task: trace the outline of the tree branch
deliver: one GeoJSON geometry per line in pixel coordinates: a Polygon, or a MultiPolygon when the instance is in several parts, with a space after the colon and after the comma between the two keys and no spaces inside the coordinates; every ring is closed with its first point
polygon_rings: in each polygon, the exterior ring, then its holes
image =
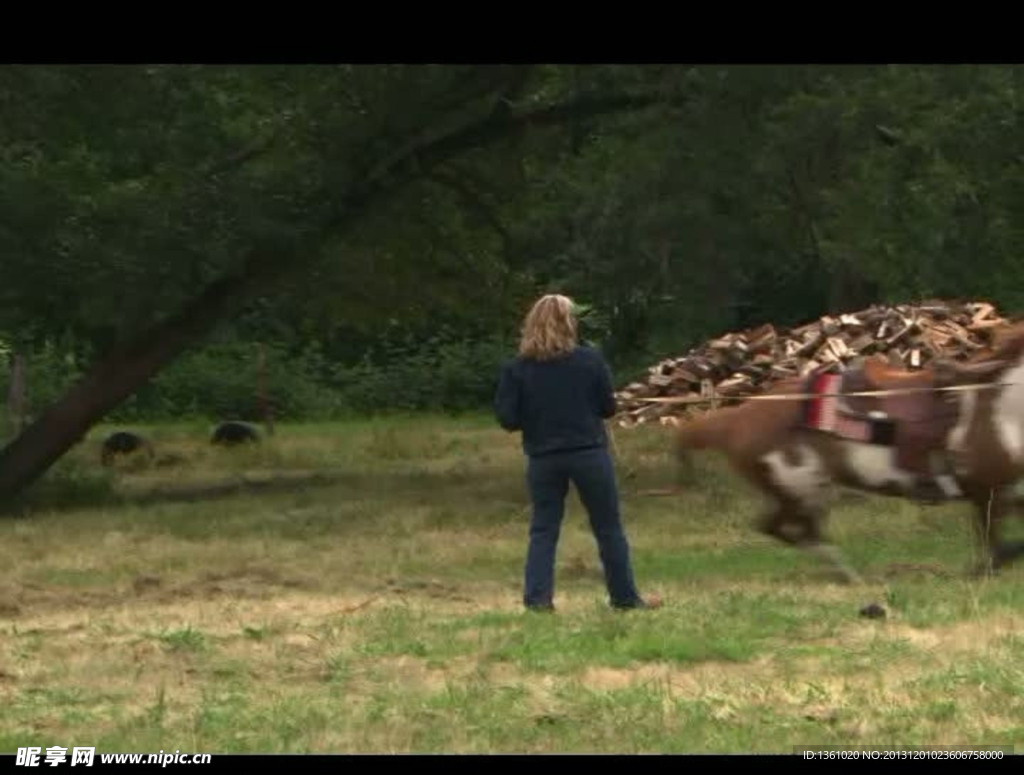
{"type": "Polygon", "coordinates": [[[428,115],[449,116],[479,101],[485,107],[491,102],[496,92],[508,91],[508,85],[520,66],[490,65],[470,68],[460,73],[445,89],[426,92],[418,88],[403,99],[395,102],[395,107],[384,116],[385,130],[376,132],[362,155],[372,159],[378,149],[382,147],[401,147],[418,142],[423,134],[423,121],[419,116],[428,115]]]}
{"type": "Polygon", "coordinates": [[[205,165],[200,171],[201,177],[213,177],[233,170],[268,151],[278,139],[279,134],[277,130],[267,137],[253,141],[243,148],[228,156],[205,165]]]}
{"type": "Polygon", "coordinates": [[[498,96],[491,114],[491,119],[506,119],[512,115],[512,107],[515,101],[521,96],[529,81],[529,77],[535,68],[534,64],[515,67],[510,74],[508,84],[498,96]]]}
{"type": "Polygon", "coordinates": [[[450,175],[441,170],[434,170],[426,173],[427,179],[452,191],[489,226],[493,229],[506,245],[509,244],[510,236],[507,230],[491,207],[485,202],[479,192],[475,190],[459,177],[450,175]]]}
{"type": "Polygon", "coordinates": [[[513,132],[559,125],[574,119],[641,110],[669,101],[664,96],[653,94],[623,94],[603,97],[585,97],[550,105],[507,117],[492,112],[484,119],[478,119],[459,128],[429,139],[424,139],[424,132],[418,141],[411,141],[371,168],[363,184],[370,188],[383,184],[385,179],[404,167],[408,176],[408,166],[415,164],[417,173],[459,154],[488,144],[513,132]]]}

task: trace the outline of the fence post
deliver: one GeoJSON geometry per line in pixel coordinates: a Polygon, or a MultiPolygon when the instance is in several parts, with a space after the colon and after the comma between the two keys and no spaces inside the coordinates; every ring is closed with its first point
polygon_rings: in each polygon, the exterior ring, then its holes
{"type": "Polygon", "coordinates": [[[9,424],[14,436],[20,434],[25,427],[26,395],[24,359],[18,352],[11,352],[11,376],[7,400],[7,412],[9,424]]]}
{"type": "Polygon", "coordinates": [[[272,410],[266,391],[266,364],[265,349],[262,342],[258,344],[258,393],[260,406],[263,419],[268,435],[273,435],[274,432],[272,410]]]}

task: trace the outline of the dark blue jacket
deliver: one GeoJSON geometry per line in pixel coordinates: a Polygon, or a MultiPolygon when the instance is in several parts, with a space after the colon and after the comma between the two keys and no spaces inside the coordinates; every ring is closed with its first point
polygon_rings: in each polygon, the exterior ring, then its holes
{"type": "Polygon", "coordinates": [[[539,361],[517,357],[502,366],[495,402],[497,420],[506,431],[522,431],[522,445],[526,455],[533,456],[555,452],[603,446],[607,445],[607,435],[603,420],[614,416],[616,404],[610,371],[602,355],[595,348],[580,344],[570,354],[548,361],[539,361]]]}

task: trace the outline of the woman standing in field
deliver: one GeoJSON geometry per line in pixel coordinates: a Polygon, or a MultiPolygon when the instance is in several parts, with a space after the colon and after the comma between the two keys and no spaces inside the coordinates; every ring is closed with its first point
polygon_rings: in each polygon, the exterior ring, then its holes
{"type": "Polygon", "coordinates": [[[570,480],[575,484],[597,543],[612,607],[623,609],[659,607],[660,599],[643,600],[635,587],[628,543],[620,519],[619,498],[604,420],[613,416],[616,406],[610,370],[598,350],[578,343],[573,301],[564,295],[549,294],[539,299],[525,318],[518,357],[503,365],[494,406],[498,420],[505,431],[522,431],[522,446],[527,459],[527,481],[533,505],[526,562],[523,604],[530,610],[553,610],[555,555],[570,480]]]}

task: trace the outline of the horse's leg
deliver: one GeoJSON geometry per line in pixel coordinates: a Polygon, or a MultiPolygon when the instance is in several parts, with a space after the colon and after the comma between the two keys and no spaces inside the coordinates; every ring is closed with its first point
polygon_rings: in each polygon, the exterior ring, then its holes
{"type": "Polygon", "coordinates": [[[798,445],[787,449],[774,451],[745,472],[776,504],[777,508],[764,516],[760,528],[763,533],[774,537],[793,547],[805,550],[834,567],[847,583],[861,583],[862,579],[844,559],[837,546],[823,541],[821,525],[826,514],[827,487],[830,480],[825,462],[814,448],[808,445],[798,445]],[[795,535],[787,531],[787,527],[796,528],[795,535]]]}
{"type": "Polygon", "coordinates": [[[1002,518],[1005,514],[1007,505],[1004,495],[996,488],[971,493],[970,499],[974,507],[973,532],[980,546],[982,557],[972,569],[971,575],[980,577],[994,574],[1002,563],[1000,555],[1004,553],[1001,546],[999,537],[1002,518]]]}
{"type": "Polygon", "coordinates": [[[776,497],[781,504],[774,510],[764,515],[759,526],[761,532],[777,539],[790,546],[807,551],[835,569],[846,583],[861,584],[863,580],[857,572],[848,564],[837,546],[823,541],[821,526],[825,513],[823,507],[810,505],[776,493],[776,497]],[[791,532],[788,528],[794,528],[791,532]]]}
{"type": "Polygon", "coordinates": [[[805,532],[801,542],[801,546],[827,564],[831,564],[841,576],[846,583],[855,584],[863,584],[863,579],[846,560],[838,546],[829,542],[823,541],[821,526],[825,516],[825,508],[807,505],[799,512],[805,527],[805,532]]]}
{"type": "Polygon", "coordinates": [[[970,575],[977,577],[993,575],[997,567],[996,553],[993,543],[993,534],[998,533],[992,520],[995,510],[994,506],[984,501],[980,502],[974,501],[975,510],[974,514],[975,518],[972,523],[973,533],[980,547],[981,557],[971,570],[970,575]]]}
{"type": "Polygon", "coordinates": [[[996,568],[1004,567],[1016,561],[1024,552],[1024,541],[1014,541],[1010,542],[1001,542],[996,548],[994,555],[994,563],[996,568]]]}
{"type": "Polygon", "coordinates": [[[1000,537],[1003,517],[1014,508],[1009,492],[1003,488],[994,488],[972,498],[975,508],[974,531],[982,548],[983,558],[974,569],[974,575],[989,575],[1010,564],[1024,553],[1024,541],[1003,542],[1000,537]]]}
{"type": "Polygon", "coordinates": [[[792,520],[784,506],[780,505],[778,507],[763,514],[758,525],[758,530],[768,536],[774,538],[787,545],[795,547],[799,544],[801,535],[792,535],[786,528],[796,523],[792,520]]]}
{"type": "MultiPolygon", "coordinates": [[[[1005,487],[1005,509],[1004,516],[1020,518],[1024,518],[1024,497],[1019,493],[1016,483],[1005,487]]],[[[1024,541],[1003,541],[997,551],[1001,565],[1009,564],[1024,554],[1024,541]]]]}
{"type": "MultiPolygon", "coordinates": [[[[1002,541],[996,550],[997,562],[1001,565],[1008,565],[1024,554],[1024,541],[1002,541]]],[[[1024,517],[1024,501],[1016,493],[1013,486],[1006,488],[1004,505],[1005,509],[1003,516],[1024,517]]]]}

